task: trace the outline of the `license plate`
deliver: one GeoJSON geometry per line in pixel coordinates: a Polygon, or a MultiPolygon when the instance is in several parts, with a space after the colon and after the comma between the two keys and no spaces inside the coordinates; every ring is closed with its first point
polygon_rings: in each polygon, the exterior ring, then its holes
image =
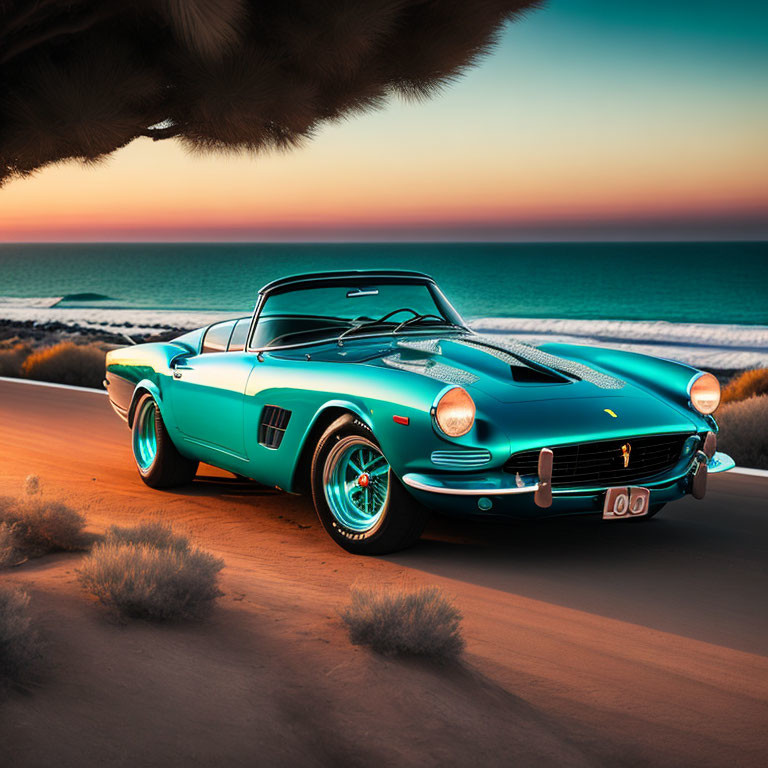
{"type": "Polygon", "coordinates": [[[629,487],[627,488],[611,488],[607,489],[603,511],[603,519],[608,520],[632,518],[646,515],[649,510],[650,490],[642,487],[629,487]]]}

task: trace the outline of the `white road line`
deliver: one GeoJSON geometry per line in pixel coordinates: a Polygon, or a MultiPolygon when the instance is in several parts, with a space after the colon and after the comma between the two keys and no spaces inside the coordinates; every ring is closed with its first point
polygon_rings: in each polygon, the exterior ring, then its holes
{"type": "Polygon", "coordinates": [[[762,477],[768,478],[768,470],[756,469],[757,468],[738,467],[738,466],[728,471],[730,472],[738,474],[762,477]]]}
{"type": "MultiPolygon", "coordinates": [[[[4,377],[0,376],[0,382],[7,382],[19,384],[48,387],[106,395],[106,391],[99,389],[69,385],[10,377],[4,377]]],[[[768,470],[765,470],[738,466],[728,471],[731,473],[768,478],[768,470]]]]}
{"type": "Polygon", "coordinates": [[[10,377],[0,377],[0,382],[6,382],[56,388],[75,391],[94,393],[103,395],[107,394],[105,390],[93,388],[70,385],[26,379],[10,377]]]}

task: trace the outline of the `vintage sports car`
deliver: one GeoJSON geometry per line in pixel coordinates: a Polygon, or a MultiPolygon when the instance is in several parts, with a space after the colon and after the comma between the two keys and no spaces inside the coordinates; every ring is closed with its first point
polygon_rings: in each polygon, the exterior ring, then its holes
{"type": "Polygon", "coordinates": [[[105,384],[113,408],[131,427],[133,453],[140,476],[150,487],[165,488],[191,482],[200,461],[290,492],[310,492],[322,526],[344,549],[361,554],[385,553],[409,546],[420,536],[430,509],[452,514],[521,517],[597,514],[608,520],[647,520],[669,502],[689,494],[703,498],[709,472],[727,471],[735,462],[716,450],[717,425],[712,415],[720,401],[720,386],[714,376],[675,362],[610,349],[552,343],[538,346],[475,334],[428,275],[408,271],[370,270],[301,275],[278,280],[261,289],[253,316],[219,322],[163,343],[148,343],[109,352],[105,384]]]}

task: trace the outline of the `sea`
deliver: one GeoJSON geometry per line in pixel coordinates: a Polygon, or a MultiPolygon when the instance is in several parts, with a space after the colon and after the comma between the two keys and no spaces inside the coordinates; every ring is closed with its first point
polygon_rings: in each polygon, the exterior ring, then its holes
{"type": "Polygon", "coordinates": [[[0,244],[0,319],[120,327],[125,333],[157,327],[195,327],[219,317],[249,313],[261,285],[290,274],[338,269],[395,268],[419,270],[434,276],[459,312],[478,330],[538,343],[553,339],[625,348],[722,368],[768,365],[768,242],[675,242],[671,243],[361,243],[36,244],[0,244]]]}

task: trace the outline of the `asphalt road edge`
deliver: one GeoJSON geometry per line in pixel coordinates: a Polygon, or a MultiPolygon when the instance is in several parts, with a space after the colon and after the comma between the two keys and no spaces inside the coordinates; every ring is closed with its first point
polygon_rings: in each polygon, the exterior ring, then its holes
{"type": "MultiPolygon", "coordinates": [[[[75,391],[106,395],[106,391],[100,389],[70,385],[11,377],[4,377],[0,376],[0,382],[6,382],[54,388],[75,391]]],[[[738,466],[728,471],[738,474],[768,478],[768,470],[738,466]]]]}

